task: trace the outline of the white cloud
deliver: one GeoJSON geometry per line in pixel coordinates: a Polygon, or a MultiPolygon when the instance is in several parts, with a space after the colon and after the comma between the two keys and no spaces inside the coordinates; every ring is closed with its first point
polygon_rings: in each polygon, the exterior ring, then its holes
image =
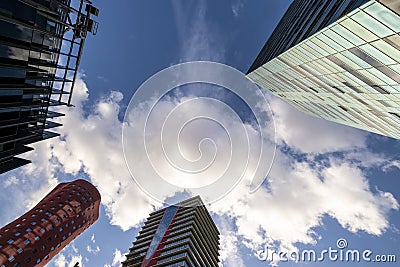
{"type": "Polygon", "coordinates": [[[3,183],[4,188],[7,188],[12,185],[18,185],[19,181],[15,175],[10,175],[3,183]]]}
{"type": "Polygon", "coordinates": [[[59,254],[55,259],[54,263],[56,267],[65,267],[66,265],[66,259],[64,255],[63,254],[59,254]]]}
{"type": "Polygon", "coordinates": [[[96,254],[100,252],[100,248],[99,246],[95,246],[93,247],[89,245],[87,245],[86,249],[89,253],[96,254]]]}
{"type": "Polygon", "coordinates": [[[66,257],[64,254],[60,254],[56,257],[54,261],[54,265],[57,267],[74,267],[77,262],[79,265],[79,267],[85,267],[82,260],[83,256],[81,254],[73,253],[75,254],[70,254],[66,257]]]}
{"type": "Polygon", "coordinates": [[[241,9],[244,7],[245,1],[241,0],[237,0],[232,4],[231,8],[233,13],[235,17],[238,17],[240,14],[241,9]]]}
{"type": "Polygon", "coordinates": [[[318,234],[313,230],[318,226],[322,226],[322,216],[328,215],[335,219],[346,229],[352,232],[363,231],[373,235],[380,235],[389,228],[388,215],[390,211],[399,209],[399,204],[389,192],[379,192],[373,193],[365,176],[359,168],[346,162],[331,159],[331,165],[318,170],[308,163],[302,162],[295,162],[283,154],[279,153],[270,176],[268,188],[263,187],[253,195],[249,195],[243,187],[239,186],[222,201],[211,206],[211,210],[222,215],[229,214],[235,219],[238,230],[237,234],[243,238],[244,244],[255,251],[267,244],[272,247],[278,243],[281,250],[295,251],[297,242],[308,244],[315,244],[319,238],[318,234]]]}
{"type": "MultiPolygon", "coordinates": [[[[89,244],[86,246],[86,250],[90,253],[95,254],[99,253],[101,249],[100,248],[98,245],[94,245],[93,247],[89,244]]],[[[96,244],[95,236],[93,233],[90,239],[93,244],[96,244]]]]}
{"type": "Polygon", "coordinates": [[[68,267],[75,267],[73,266],[77,263],[79,263],[79,267],[85,267],[84,263],[83,265],[82,257],[83,259],[82,255],[78,254],[80,255],[74,255],[72,256],[70,261],[69,262],[68,267]]]}
{"type": "Polygon", "coordinates": [[[218,225],[221,236],[220,241],[220,256],[219,258],[223,266],[237,267],[241,267],[245,266],[244,262],[241,256],[239,249],[240,244],[237,236],[233,228],[232,218],[220,217],[216,222],[217,226],[218,225]]]}
{"type": "Polygon", "coordinates": [[[173,1],[172,5],[174,13],[175,22],[178,32],[180,48],[181,48],[181,61],[208,60],[219,61],[223,59],[225,53],[224,42],[215,25],[212,25],[206,16],[207,10],[207,3],[203,0],[193,2],[195,6],[191,3],[182,1],[173,1]],[[193,15],[192,10],[196,10],[193,15]]]}
{"type": "Polygon", "coordinates": [[[114,255],[114,256],[111,266],[113,267],[122,266],[121,263],[122,262],[126,260],[126,258],[124,254],[122,254],[120,250],[116,249],[113,255],[114,255]]]}
{"type": "Polygon", "coordinates": [[[396,169],[396,168],[400,170],[400,160],[394,160],[390,162],[383,166],[383,171],[388,172],[389,170],[393,170],[396,169]]]}
{"type": "Polygon", "coordinates": [[[73,102],[75,107],[67,110],[68,115],[59,119],[64,125],[61,130],[61,140],[51,140],[55,143],[50,150],[52,155],[61,165],[65,173],[77,174],[81,169],[89,176],[92,182],[100,191],[103,204],[112,224],[119,225],[122,229],[126,230],[142,221],[152,209],[150,201],[137,187],[132,180],[126,167],[122,151],[121,135],[122,125],[118,118],[119,110],[119,103],[122,99],[122,93],[113,91],[106,97],[100,100],[92,107],[88,116],[86,116],[88,101],[88,90],[82,79],[78,78],[75,85],[73,102]]]}

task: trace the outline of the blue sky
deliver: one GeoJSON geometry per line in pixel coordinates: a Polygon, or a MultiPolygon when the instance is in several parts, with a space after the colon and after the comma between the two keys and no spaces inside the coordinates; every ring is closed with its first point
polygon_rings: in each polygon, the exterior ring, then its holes
{"type": "MultiPolygon", "coordinates": [[[[40,199],[59,182],[82,178],[92,181],[103,195],[100,219],[49,263],[50,267],[71,267],[77,260],[84,266],[116,267],[128,251],[148,213],[161,206],[138,189],[132,181],[123,159],[121,139],[123,117],[129,101],[137,88],[151,76],[169,66],[193,60],[208,60],[223,63],[246,72],[291,1],[252,1],[248,0],[218,1],[125,1],[99,1],[95,3],[100,10],[98,34],[87,39],[73,100],[75,107],[66,110],[67,116],[61,120],[64,126],[57,129],[63,136],[35,144],[35,150],[25,155],[34,163],[2,175],[0,184],[8,193],[0,196],[0,224],[4,225],[19,216],[40,199]]],[[[400,141],[328,122],[305,115],[265,92],[274,114],[278,147],[277,156],[267,182],[254,194],[248,194],[245,187],[240,185],[220,201],[208,207],[221,231],[221,255],[224,266],[265,266],[276,264],[280,266],[343,266],[342,262],[305,263],[260,261],[255,254],[266,246],[276,251],[299,251],[313,248],[317,253],[330,247],[335,248],[338,238],[346,238],[349,249],[370,250],[377,254],[395,254],[400,262],[399,202],[400,198],[400,141]]],[[[349,263],[350,266],[396,266],[396,263],[349,263]]],[[[165,109],[180,104],[179,100],[170,101],[166,99],[162,104],[165,109]]],[[[239,111],[246,117],[246,109],[233,100],[239,111]]],[[[195,94],[196,87],[192,87],[190,94],[195,94]]]]}

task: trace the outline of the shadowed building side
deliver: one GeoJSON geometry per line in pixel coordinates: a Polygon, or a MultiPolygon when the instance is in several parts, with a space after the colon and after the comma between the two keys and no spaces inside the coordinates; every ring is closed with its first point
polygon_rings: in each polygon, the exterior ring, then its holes
{"type": "Polygon", "coordinates": [[[97,16],[99,12],[88,0],[59,0],[55,1],[43,0],[0,0],[0,174],[29,163],[29,160],[17,156],[33,149],[29,144],[57,136],[58,134],[48,130],[61,125],[49,120],[64,115],[50,110],[53,106],[64,105],[70,106],[73,88],[86,37],[88,32],[96,33],[97,23],[91,19],[91,15],[97,16]]]}

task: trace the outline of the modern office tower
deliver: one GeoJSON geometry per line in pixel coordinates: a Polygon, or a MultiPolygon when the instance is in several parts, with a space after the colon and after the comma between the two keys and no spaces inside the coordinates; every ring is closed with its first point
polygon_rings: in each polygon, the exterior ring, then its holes
{"type": "MultiPolygon", "coordinates": [[[[325,119],[395,138],[400,138],[400,35],[400,6],[398,1],[384,0],[377,1],[370,0],[301,41],[297,44],[275,56],[247,75],[253,81],[303,112],[325,119]]],[[[278,34],[274,34],[274,38],[279,38],[278,34]]],[[[295,0],[294,4],[303,1],[295,0]]],[[[341,1],[325,1],[329,2],[343,2],[341,1]]],[[[304,18],[294,18],[299,21],[304,18]]]]}
{"type": "Polygon", "coordinates": [[[132,247],[127,255],[127,259],[122,263],[123,267],[130,267],[165,266],[174,267],[189,266],[193,267],[212,266],[218,266],[219,246],[219,232],[201,199],[197,196],[177,204],[152,213],[149,216],[132,247]]]}
{"type": "Polygon", "coordinates": [[[98,16],[98,10],[91,5],[90,0],[0,0],[0,174],[31,162],[15,156],[33,149],[26,145],[58,135],[46,130],[61,125],[47,120],[63,114],[48,110],[53,106],[62,105],[71,105],[71,98],[74,84],[87,32],[96,33],[97,23],[91,19],[91,15],[98,16]]]}
{"type": "Polygon", "coordinates": [[[101,198],[97,189],[91,184],[84,180],[78,180],[71,182],[59,184],[34,207],[29,211],[14,221],[0,229],[0,267],[23,267],[44,266],[67,245],[96,221],[99,216],[99,207],[101,198]]]}
{"type": "Polygon", "coordinates": [[[294,0],[267,41],[254,62],[248,71],[250,73],[264,64],[315,33],[324,28],[363,4],[370,0],[333,0],[329,1],[323,0],[294,0]]]}

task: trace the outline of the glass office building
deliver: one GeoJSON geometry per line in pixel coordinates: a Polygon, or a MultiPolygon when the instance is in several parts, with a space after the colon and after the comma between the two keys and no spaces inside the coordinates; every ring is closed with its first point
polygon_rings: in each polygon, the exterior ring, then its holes
{"type": "Polygon", "coordinates": [[[98,16],[98,10],[91,5],[90,1],[80,0],[0,0],[0,174],[31,162],[16,156],[33,149],[26,145],[58,135],[47,130],[60,125],[47,119],[63,115],[48,109],[53,106],[62,105],[71,105],[71,96],[82,51],[86,36],[88,32],[96,33],[97,23],[91,19],[91,15],[98,16]]]}
{"type": "Polygon", "coordinates": [[[328,1],[324,0],[294,0],[267,41],[254,62],[249,69],[247,74],[253,71],[264,64],[315,33],[334,22],[338,19],[370,0],[332,0],[328,1]]]}
{"type": "Polygon", "coordinates": [[[400,6],[399,1],[384,0],[378,1],[370,0],[315,33],[262,65],[247,75],[253,81],[303,112],[325,119],[395,138],[400,138],[400,6]]]}
{"type": "Polygon", "coordinates": [[[23,215],[0,229],[0,267],[37,267],[44,266],[66,246],[93,224],[99,218],[99,209],[101,198],[100,194],[96,188],[87,181],[79,179],[75,181],[59,184],[34,207],[23,215]]]}
{"type": "Polygon", "coordinates": [[[123,267],[145,267],[150,266],[179,267],[188,266],[192,267],[213,266],[218,266],[219,246],[219,232],[201,199],[197,196],[172,206],[160,210],[150,214],[128,254],[126,255],[127,259],[122,264],[123,267]]]}

